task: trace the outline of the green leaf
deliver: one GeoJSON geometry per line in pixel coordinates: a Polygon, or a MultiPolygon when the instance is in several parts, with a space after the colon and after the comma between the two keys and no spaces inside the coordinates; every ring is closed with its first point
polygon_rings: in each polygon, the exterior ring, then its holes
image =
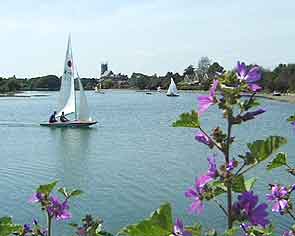
{"type": "Polygon", "coordinates": [[[192,226],[190,226],[185,228],[186,230],[192,233],[192,236],[201,236],[202,232],[202,228],[200,224],[196,224],[192,226]]]}
{"type": "Polygon", "coordinates": [[[77,223],[68,223],[69,226],[76,228],[79,226],[77,223]]]}
{"type": "Polygon", "coordinates": [[[58,192],[62,193],[67,199],[74,196],[77,196],[83,193],[84,192],[78,189],[74,189],[74,190],[69,192],[65,187],[62,188],[58,189],[58,192]]]}
{"type": "Polygon", "coordinates": [[[257,179],[255,178],[257,177],[253,177],[245,181],[244,182],[245,187],[246,191],[250,191],[254,186],[256,182],[257,179]]]}
{"type": "Polygon", "coordinates": [[[244,178],[241,174],[240,176],[234,177],[233,180],[232,185],[232,189],[234,192],[241,193],[246,191],[245,183],[244,178]]]}
{"type": "Polygon", "coordinates": [[[58,191],[59,192],[63,194],[65,198],[66,196],[66,199],[69,195],[65,187],[61,188],[59,188],[58,191]]]}
{"type": "Polygon", "coordinates": [[[287,121],[292,122],[294,122],[295,120],[295,115],[290,116],[287,120],[287,121]]]}
{"type": "Polygon", "coordinates": [[[214,197],[216,197],[221,194],[225,193],[227,191],[227,187],[225,185],[222,181],[216,180],[218,181],[213,182],[211,185],[211,186],[213,189],[213,193],[214,197]]]}
{"type": "Polygon", "coordinates": [[[198,114],[197,112],[193,110],[191,113],[184,113],[180,115],[180,119],[173,123],[173,127],[184,127],[195,128],[199,128],[200,126],[200,124],[198,114]]]}
{"type": "Polygon", "coordinates": [[[101,231],[103,232],[99,232],[99,233],[95,235],[98,236],[112,236],[114,235],[110,233],[105,231],[101,231]]]}
{"type": "Polygon", "coordinates": [[[11,217],[4,217],[0,218],[0,236],[9,236],[14,233],[20,231],[22,228],[22,226],[14,224],[11,217]]]}
{"type": "Polygon", "coordinates": [[[39,186],[37,190],[37,192],[43,193],[48,196],[49,196],[52,191],[56,185],[58,181],[54,181],[54,182],[48,184],[42,185],[39,186]]]}
{"type": "Polygon", "coordinates": [[[283,145],[287,143],[287,141],[284,137],[276,136],[271,136],[264,140],[257,140],[253,143],[246,144],[251,152],[251,156],[253,156],[257,162],[260,162],[265,160],[270,157],[273,153],[283,145]]]}
{"type": "Polygon", "coordinates": [[[233,180],[232,188],[234,192],[241,193],[246,191],[250,191],[253,187],[256,181],[256,179],[257,178],[253,177],[247,180],[245,180],[243,175],[239,175],[241,176],[234,177],[233,180]]]}
{"type": "Polygon", "coordinates": [[[207,231],[205,235],[208,236],[217,236],[217,231],[215,229],[211,229],[207,231]]]}
{"type": "Polygon", "coordinates": [[[285,165],[287,164],[287,154],[285,153],[278,153],[274,159],[267,165],[267,170],[271,170],[285,165]]]}
{"type": "Polygon", "coordinates": [[[148,218],[138,223],[139,224],[130,225],[122,229],[118,234],[118,235],[139,236],[160,236],[169,235],[172,231],[173,226],[172,219],[172,211],[171,206],[169,203],[165,203],[167,204],[162,205],[159,209],[152,213],[151,217],[148,218]]]}
{"type": "Polygon", "coordinates": [[[239,230],[239,228],[235,227],[232,228],[224,232],[224,236],[235,236],[239,230]]]}
{"type": "Polygon", "coordinates": [[[70,193],[70,197],[77,196],[81,195],[81,194],[84,192],[78,189],[76,189],[71,192],[70,193]]]}

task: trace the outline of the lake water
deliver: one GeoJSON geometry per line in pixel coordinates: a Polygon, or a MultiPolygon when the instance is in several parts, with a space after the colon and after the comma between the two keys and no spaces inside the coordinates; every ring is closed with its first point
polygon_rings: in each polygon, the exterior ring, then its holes
{"type": "MultiPolygon", "coordinates": [[[[197,108],[196,93],[182,93],[180,97],[167,97],[163,94],[148,95],[133,91],[109,91],[104,94],[87,92],[92,115],[99,123],[91,129],[52,129],[39,126],[39,122],[47,120],[50,112],[54,111],[58,93],[53,92],[47,97],[15,98],[0,98],[0,137],[1,141],[0,188],[0,215],[13,215],[16,223],[30,222],[34,216],[43,221],[37,206],[28,204],[27,200],[38,185],[59,179],[59,186],[78,188],[86,192],[80,198],[72,201],[71,208],[76,223],[87,212],[104,218],[106,229],[115,232],[122,227],[146,217],[161,204],[167,201],[172,202],[175,216],[184,218],[187,223],[199,221],[208,226],[224,227],[224,217],[213,204],[206,204],[204,215],[191,217],[185,213],[190,202],[184,197],[184,191],[193,184],[195,177],[205,172],[207,168],[208,149],[194,140],[194,129],[171,128],[172,122],[176,120],[180,113],[197,108]]],[[[295,105],[266,100],[262,100],[262,104],[268,111],[257,119],[239,127],[235,127],[233,132],[237,141],[233,148],[234,154],[243,153],[247,142],[252,141],[254,137],[264,138],[270,135],[281,135],[289,138],[289,143],[281,150],[288,151],[291,163],[295,164],[293,155],[295,134],[285,121],[287,117],[295,111],[295,105]]],[[[253,173],[258,177],[256,190],[264,201],[268,183],[273,182],[292,183],[292,178],[282,171],[275,171],[271,174],[260,170],[265,169],[265,164],[253,173]]],[[[216,124],[222,126],[221,114],[213,107],[202,119],[203,126],[208,130],[216,124]]],[[[53,231],[59,231],[58,235],[70,235],[73,231],[64,224],[58,223],[53,231]]],[[[283,229],[291,222],[287,219],[274,217],[279,229],[283,229]]]]}

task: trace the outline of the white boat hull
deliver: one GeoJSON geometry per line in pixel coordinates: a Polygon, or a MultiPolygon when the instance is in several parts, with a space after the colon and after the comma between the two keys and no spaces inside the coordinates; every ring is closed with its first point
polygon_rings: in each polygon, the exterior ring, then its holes
{"type": "Polygon", "coordinates": [[[57,128],[68,127],[77,127],[75,128],[84,127],[88,127],[97,123],[97,121],[83,121],[75,120],[77,121],[60,122],[49,123],[49,122],[39,124],[42,126],[57,128]]]}

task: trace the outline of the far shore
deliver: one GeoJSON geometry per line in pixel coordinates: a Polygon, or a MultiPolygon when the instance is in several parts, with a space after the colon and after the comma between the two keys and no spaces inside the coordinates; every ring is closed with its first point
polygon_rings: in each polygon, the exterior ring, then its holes
{"type": "MultiPolygon", "coordinates": [[[[45,92],[50,92],[52,91],[36,90],[32,90],[28,91],[19,91],[15,93],[11,92],[7,93],[0,93],[0,97],[29,97],[48,96],[48,94],[41,94],[45,92]],[[26,94],[23,92],[36,92],[36,94],[26,94]],[[41,92],[40,94],[37,92],[41,92]]],[[[295,104],[295,94],[290,93],[288,94],[281,94],[281,96],[274,96],[270,93],[259,93],[255,95],[257,96],[255,97],[273,100],[283,102],[287,102],[293,104],[295,104]]],[[[132,88],[129,88],[125,89],[102,89],[102,91],[115,90],[130,90],[138,92],[145,92],[150,91],[148,92],[158,93],[157,91],[153,90],[140,90],[132,88]]],[[[186,93],[184,92],[193,93],[207,93],[207,91],[201,90],[178,90],[180,91],[186,93]]],[[[89,91],[95,91],[93,90],[86,90],[89,91]]],[[[249,94],[245,94],[246,97],[249,94]]],[[[164,92],[165,91],[161,92],[164,93],[164,92]]]]}
{"type": "Polygon", "coordinates": [[[272,100],[274,100],[282,102],[286,102],[290,103],[295,104],[295,94],[281,94],[281,96],[274,96],[271,94],[263,93],[259,93],[255,96],[257,97],[264,98],[272,100]]]}

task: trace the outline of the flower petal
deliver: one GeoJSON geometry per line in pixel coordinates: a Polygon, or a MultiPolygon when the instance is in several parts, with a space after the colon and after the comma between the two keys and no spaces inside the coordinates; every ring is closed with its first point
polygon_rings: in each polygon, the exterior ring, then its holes
{"type": "Polygon", "coordinates": [[[210,96],[206,96],[202,95],[204,96],[200,96],[198,97],[199,105],[199,109],[198,114],[201,115],[208,110],[210,106],[214,104],[214,98],[210,96]]]}

